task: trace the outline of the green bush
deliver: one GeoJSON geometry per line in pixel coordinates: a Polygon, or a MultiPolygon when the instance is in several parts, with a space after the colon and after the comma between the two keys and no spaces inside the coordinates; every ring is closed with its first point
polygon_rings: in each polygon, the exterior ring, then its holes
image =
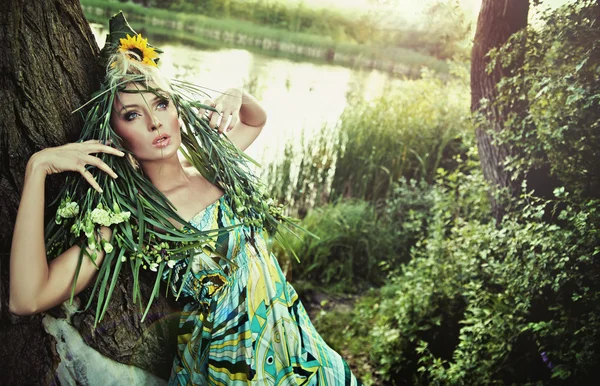
{"type": "Polygon", "coordinates": [[[465,173],[459,170],[442,177],[434,189],[433,218],[428,226],[427,235],[413,251],[414,257],[391,283],[381,289],[374,326],[370,333],[372,360],[384,379],[391,384],[524,384],[540,382],[547,384],[584,384],[595,370],[595,366],[600,360],[600,271],[598,267],[600,210],[600,202],[590,200],[585,206],[576,206],[563,189],[556,189],[557,198],[550,203],[526,194],[517,202],[521,210],[506,217],[500,228],[490,218],[485,201],[486,189],[478,169],[465,173]],[[553,211],[560,225],[543,222],[544,213],[553,211]]]}
{"type": "MultiPolygon", "coordinates": [[[[418,183],[410,182],[396,187],[397,195],[380,211],[378,221],[405,225],[407,240],[421,233],[421,239],[415,243],[410,240],[412,259],[386,280],[387,284],[360,300],[351,312],[335,311],[319,315],[315,322],[328,343],[352,357],[360,359],[359,373],[371,383],[376,381],[391,385],[426,384],[554,384],[559,385],[586,384],[595,373],[595,364],[600,361],[600,272],[598,261],[600,250],[600,202],[589,199],[585,205],[577,204],[563,188],[556,190],[553,201],[545,201],[527,193],[513,204],[518,210],[506,217],[500,227],[491,219],[487,188],[472,148],[466,161],[456,160],[459,166],[453,173],[439,170],[435,185],[421,189],[418,183]],[[368,375],[368,369],[378,369],[375,377],[368,375]],[[370,353],[369,362],[364,362],[366,353],[370,353]],[[544,221],[549,216],[555,224],[544,221]]],[[[310,228],[324,235],[339,234],[338,238],[324,241],[324,252],[315,268],[318,274],[351,261],[347,254],[341,261],[334,256],[333,240],[343,240],[342,245],[361,244],[356,238],[377,242],[359,228],[369,225],[356,219],[371,218],[373,210],[363,202],[347,202],[311,212],[321,217],[307,217],[305,224],[319,224],[320,228],[310,228]],[[343,228],[341,218],[354,225],[343,228]],[[348,232],[349,238],[343,239],[342,229],[348,232]]],[[[347,283],[356,285],[357,271],[349,268],[331,276],[334,281],[352,277],[347,283]]],[[[302,276],[300,265],[294,273],[296,277],[311,278],[311,271],[302,276]]],[[[397,255],[402,241],[393,246],[397,255]]],[[[318,250],[318,242],[306,250],[318,250]]],[[[395,233],[394,240],[403,240],[395,233]]]]}
{"type": "MultiPolygon", "coordinates": [[[[370,354],[370,367],[377,369],[383,382],[392,385],[424,384],[459,385],[587,385],[597,378],[600,359],[600,215],[598,153],[598,49],[598,2],[583,1],[571,4],[546,18],[546,24],[528,30],[525,65],[500,84],[500,105],[527,102],[524,116],[510,115],[502,141],[517,150],[507,164],[519,179],[528,170],[549,165],[553,175],[566,186],[553,190],[554,197],[538,198],[523,183],[521,196],[510,202],[511,211],[497,224],[491,215],[488,197],[491,193],[483,178],[473,150],[442,159],[451,165],[416,161],[396,176],[427,176],[424,180],[436,179],[430,188],[421,189],[419,184],[403,183],[398,188],[382,189],[376,169],[398,154],[398,146],[385,146],[395,135],[402,136],[403,131],[389,129],[390,137],[355,129],[339,149],[354,155],[344,164],[342,152],[335,156],[336,170],[346,174],[342,182],[347,184],[353,174],[362,184],[353,185],[353,197],[369,198],[376,208],[378,229],[386,229],[380,224],[395,224],[399,232],[391,232],[405,251],[395,248],[401,270],[386,280],[387,284],[358,303],[351,315],[353,322],[335,312],[319,321],[335,328],[337,319],[346,321],[341,337],[347,340],[364,336],[367,325],[369,342],[363,345],[370,354]],[[418,174],[418,164],[426,164],[427,173],[418,174]],[[412,211],[401,206],[411,202],[412,211]],[[383,144],[374,151],[372,143],[383,144]]],[[[501,51],[495,58],[510,62],[519,51],[501,51]]],[[[323,235],[331,231],[329,212],[323,211],[323,235]]],[[[408,143],[424,144],[432,132],[409,133],[422,139],[408,143]]],[[[334,344],[352,352],[357,347],[333,338],[334,344]]],[[[369,115],[349,112],[350,122],[358,122],[369,115]]],[[[430,116],[419,110],[414,117],[426,123],[430,116]]],[[[328,270],[327,257],[320,260],[319,271],[328,270]]],[[[355,228],[354,237],[369,237],[355,228]]],[[[412,113],[403,111],[402,120],[412,113]]],[[[341,262],[332,258],[333,267],[341,262]]],[[[350,271],[342,271],[340,279],[350,271]]]]}

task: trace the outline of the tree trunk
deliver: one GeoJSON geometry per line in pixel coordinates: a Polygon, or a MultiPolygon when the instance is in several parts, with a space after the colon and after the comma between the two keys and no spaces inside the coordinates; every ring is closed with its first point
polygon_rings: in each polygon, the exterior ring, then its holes
{"type": "MultiPolygon", "coordinates": [[[[481,102],[483,98],[491,102],[495,101],[497,94],[497,85],[500,79],[510,74],[511,68],[502,68],[498,63],[488,75],[486,68],[490,60],[486,56],[491,49],[500,47],[507,42],[511,35],[527,26],[529,0],[483,0],[478,19],[471,60],[471,88],[472,96],[471,109],[472,113],[481,112],[486,119],[476,129],[478,149],[484,176],[491,184],[503,188],[507,188],[511,195],[518,195],[520,182],[512,180],[509,172],[503,167],[503,163],[511,153],[510,147],[505,144],[499,145],[492,143],[492,137],[488,131],[501,132],[504,128],[507,112],[501,113],[493,103],[489,103],[480,111],[481,102]]],[[[505,212],[505,208],[499,200],[492,200],[492,210],[496,219],[500,220],[505,212]]],[[[521,66],[523,58],[514,62],[515,67],[521,66]]]]}
{"type": "MultiPolygon", "coordinates": [[[[31,1],[5,0],[2,5],[0,29],[1,93],[3,103],[0,114],[0,214],[3,225],[0,229],[0,360],[0,384],[13,385],[28,384],[110,384],[106,377],[115,369],[121,383],[134,379],[146,384],[160,383],[159,379],[147,372],[131,370],[132,366],[123,366],[108,358],[127,364],[145,368],[164,378],[168,376],[176,344],[176,318],[172,318],[171,307],[164,298],[158,299],[146,322],[140,323],[139,306],[131,304],[131,282],[122,278],[103,322],[94,330],[92,312],[79,313],[72,317],[70,307],[57,307],[44,314],[28,317],[15,317],[8,312],[9,264],[10,243],[28,159],[35,151],[76,140],[82,123],[81,116],[70,113],[87,100],[92,91],[98,89],[101,69],[96,62],[98,48],[78,0],[49,0],[31,1]]],[[[60,177],[48,182],[47,202],[57,194],[60,177]]],[[[142,291],[148,294],[154,278],[147,276],[142,291]]]]}

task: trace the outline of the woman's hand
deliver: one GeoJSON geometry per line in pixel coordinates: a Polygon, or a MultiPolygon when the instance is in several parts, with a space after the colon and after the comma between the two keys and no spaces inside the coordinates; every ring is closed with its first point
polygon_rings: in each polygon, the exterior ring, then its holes
{"type": "Polygon", "coordinates": [[[102,194],[102,189],[96,181],[92,174],[86,167],[87,164],[98,168],[114,178],[118,177],[116,173],[104,162],[100,159],[92,154],[103,153],[124,157],[124,153],[114,148],[103,144],[97,140],[89,140],[89,141],[78,143],[72,143],[57,147],[47,148],[36,153],[30,158],[30,164],[35,168],[41,168],[47,175],[69,171],[79,172],[88,182],[93,188],[102,194]]]}
{"type": "Polygon", "coordinates": [[[199,115],[207,117],[210,128],[215,129],[221,134],[227,132],[227,138],[239,149],[243,151],[249,147],[254,141],[260,133],[266,122],[267,116],[265,111],[254,97],[244,92],[240,89],[231,88],[226,91],[214,100],[205,100],[204,104],[215,108],[217,112],[205,109],[199,109],[199,115]]]}
{"type": "Polygon", "coordinates": [[[240,110],[242,105],[243,91],[236,88],[232,88],[227,90],[214,100],[210,99],[204,101],[203,104],[213,107],[218,111],[216,112],[204,109],[199,110],[199,115],[205,115],[209,123],[209,127],[216,130],[220,133],[231,131],[235,125],[239,120],[240,110]]]}

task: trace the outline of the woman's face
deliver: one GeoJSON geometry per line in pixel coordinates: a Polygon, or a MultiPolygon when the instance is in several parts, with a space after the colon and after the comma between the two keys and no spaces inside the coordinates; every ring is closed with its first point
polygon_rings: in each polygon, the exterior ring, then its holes
{"type": "MultiPolygon", "coordinates": [[[[180,125],[176,108],[166,92],[158,89],[158,94],[148,91],[144,85],[139,83],[129,83],[125,89],[137,92],[119,92],[114,104],[111,119],[112,129],[123,139],[123,146],[132,152],[137,160],[141,162],[164,159],[176,155],[181,142],[180,125]]],[[[150,83],[151,87],[155,88],[154,84],[150,83]]]]}

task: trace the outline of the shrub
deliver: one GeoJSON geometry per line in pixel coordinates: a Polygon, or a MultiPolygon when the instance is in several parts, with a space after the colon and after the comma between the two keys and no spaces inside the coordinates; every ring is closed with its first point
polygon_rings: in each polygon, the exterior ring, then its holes
{"type": "Polygon", "coordinates": [[[556,200],[544,201],[526,193],[518,202],[520,210],[506,217],[501,226],[484,220],[489,217],[485,203],[476,198],[486,192],[480,174],[476,169],[467,174],[459,170],[442,177],[434,191],[433,219],[429,225],[427,235],[413,251],[415,257],[390,284],[382,288],[376,320],[370,334],[372,338],[372,358],[389,384],[523,384],[541,382],[548,384],[583,384],[590,378],[600,358],[600,304],[598,256],[599,248],[600,202],[591,201],[578,206],[563,189],[556,189],[556,200]],[[541,221],[548,210],[561,225],[541,221]]]}

